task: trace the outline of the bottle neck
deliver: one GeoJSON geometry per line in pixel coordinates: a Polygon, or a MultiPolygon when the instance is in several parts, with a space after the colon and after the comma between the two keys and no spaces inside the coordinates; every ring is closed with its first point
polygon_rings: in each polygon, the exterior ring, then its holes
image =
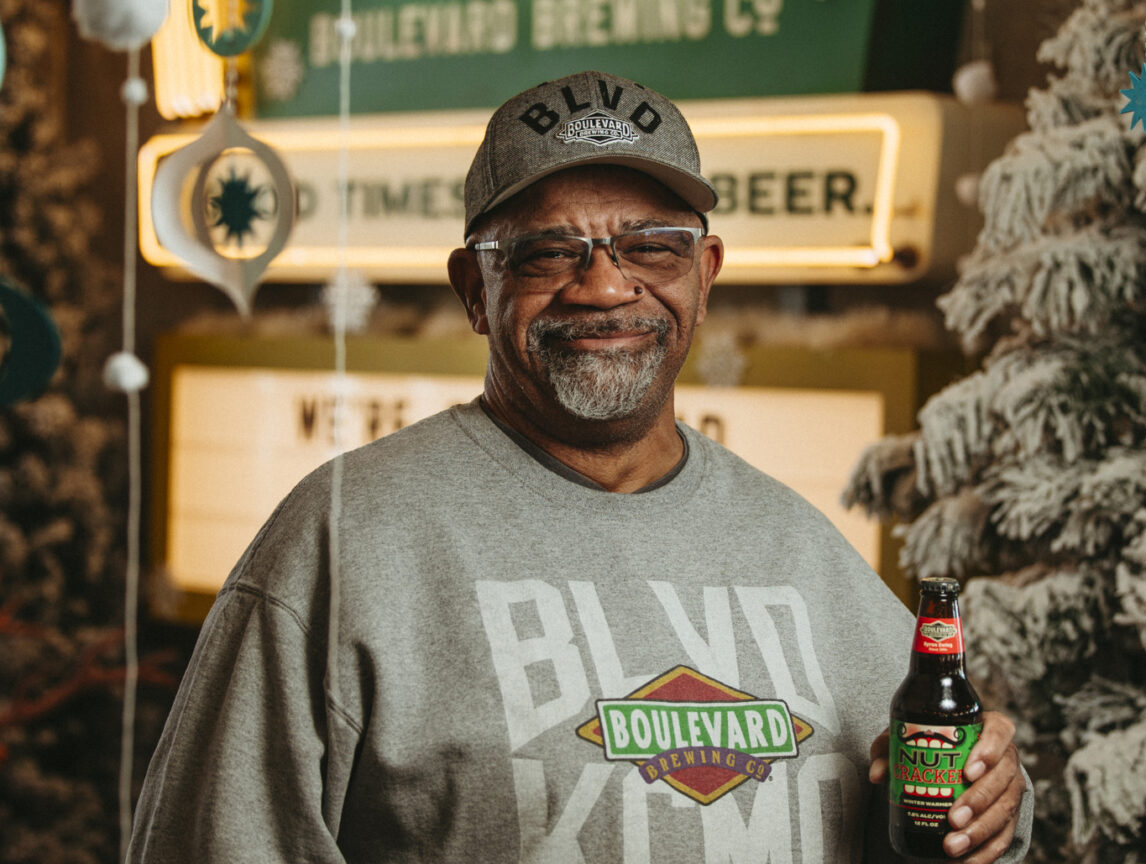
{"type": "Polygon", "coordinates": [[[964,652],[962,626],[957,594],[926,594],[922,595],[916,620],[910,668],[914,671],[941,672],[945,674],[964,674],[964,652]]]}

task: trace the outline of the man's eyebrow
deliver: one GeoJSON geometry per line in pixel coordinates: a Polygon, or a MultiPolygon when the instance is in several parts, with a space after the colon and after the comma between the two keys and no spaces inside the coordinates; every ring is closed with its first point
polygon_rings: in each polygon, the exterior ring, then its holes
{"type": "MultiPolygon", "coordinates": [[[[680,225],[680,220],[674,221],[656,217],[650,217],[641,219],[627,221],[622,223],[618,234],[644,230],[649,228],[676,227],[680,225]]],[[[571,224],[562,224],[548,227],[534,231],[528,231],[519,236],[539,237],[568,235],[577,236],[589,236],[582,233],[581,229],[571,224]]]]}
{"type": "Polygon", "coordinates": [[[672,227],[679,227],[680,221],[671,221],[654,217],[634,221],[630,221],[623,223],[623,232],[630,232],[644,230],[649,228],[672,227]]]}

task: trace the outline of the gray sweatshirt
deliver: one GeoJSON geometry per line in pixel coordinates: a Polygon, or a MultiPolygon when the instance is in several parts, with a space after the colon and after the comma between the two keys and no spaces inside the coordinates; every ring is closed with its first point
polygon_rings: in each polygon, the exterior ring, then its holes
{"type": "Polygon", "coordinates": [[[337,601],[333,618],[329,559],[330,465],[311,474],[284,500],[231,573],[205,625],[141,792],[129,862],[290,862],[773,862],[888,860],[883,793],[866,781],[869,743],[887,724],[890,696],[907,670],[913,617],[821,514],[794,493],[687,426],[688,459],[672,481],[642,494],[613,494],[576,484],[531,458],[471,402],[349,453],[343,460],[337,601]]]}

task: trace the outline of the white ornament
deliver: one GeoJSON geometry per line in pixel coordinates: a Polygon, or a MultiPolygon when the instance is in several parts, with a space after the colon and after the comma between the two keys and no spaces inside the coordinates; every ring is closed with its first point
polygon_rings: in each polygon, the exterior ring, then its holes
{"type": "Polygon", "coordinates": [[[262,93],[265,97],[274,101],[284,101],[294,98],[305,76],[306,68],[300,46],[294,41],[283,39],[275,39],[270,42],[259,64],[259,83],[262,93]]]}
{"type": "Polygon", "coordinates": [[[978,206],[981,175],[977,173],[966,173],[957,178],[954,186],[957,199],[965,206],[974,207],[978,206]]]}
{"type": "Polygon", "coordinates": [[[992,101],[997,96],[997,86],[993,66],[989,60],[976,60],[965,64],[956,70],[952,80],[953,90],[960,102],[967,105],[977,105],[992,101]]]}
{"type": "Polygon", "coordinates": [[[179,258],[191,272],[221,289],[235,304],[242,317],[248,317],[257,287],[271,261],[286,247],[294,223],[296,195],[284,163],[271,147],[247,134],[234,118],[233,106],[226,102],[194,141],[168,155],[157,167],[152,188],[152,218],[159,243],[179,258]],[[190,219],[183,217],[189,205],[190,219]]]}
{"type": "Polygon", "coordinates": [[[110,356],[104,365],[103,378],[105,384],[109,389],[126,393],[137,392],[147,386],[149,379],[149,371],[145,364],[135,355],[129,352],[121,351],[110,356]]]}
{"type": "Polygon", "coordinates": [[[121,99],[127,105],[140,106],[147,102],[148,96],[148,90],[146,82],[142,78],[136,77],[126,79],[121,88],[121,99]]]}
{"type": "Polygon", "coordinates": [[[169,0],[73,0],[72,14],[82,38],[96,40],[113,50],[131,50],[140,48],[151,40],[161,27],[168,14],[169,0]]]}
{"type": "Polygon", "coordinates": [[[335,31],[340,40],[345,41],[352,41],[357,32],[357,24],[352,18],[346,17],[340,17],[336,22],[335,27],[335,31]]]}
{"type": "Polygon", "coordinates": [[[372,311],[377,303],[378,297],[376,289],[359,270],[338,270],[331,282],[324,286],[322,293],[322,301],[327,310],[328,319],[333,329],[338,329],[340,323],[343,331],[356,332],[365,329],[372,311]]]}

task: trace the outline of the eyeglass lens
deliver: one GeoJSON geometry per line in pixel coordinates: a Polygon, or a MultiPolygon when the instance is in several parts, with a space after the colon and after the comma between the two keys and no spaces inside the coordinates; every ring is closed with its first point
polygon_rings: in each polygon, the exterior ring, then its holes
{"type": "MultiPolygon", "coordinates": [[[[651,283],[669,281],[687,273],[692,267],[695,241],[692,233],[680,229],[658,228],[618,235],[603,245],[610,246],[622,274],[627,278],[651,283]]],[[[593,245],[587,238],[565,235],[540,235],[520,238],[512,242],[507,255],[507,263],[510,270],[518,275],[539,277],[554,276],[579,266],[588,267],[593,245]]]]}

